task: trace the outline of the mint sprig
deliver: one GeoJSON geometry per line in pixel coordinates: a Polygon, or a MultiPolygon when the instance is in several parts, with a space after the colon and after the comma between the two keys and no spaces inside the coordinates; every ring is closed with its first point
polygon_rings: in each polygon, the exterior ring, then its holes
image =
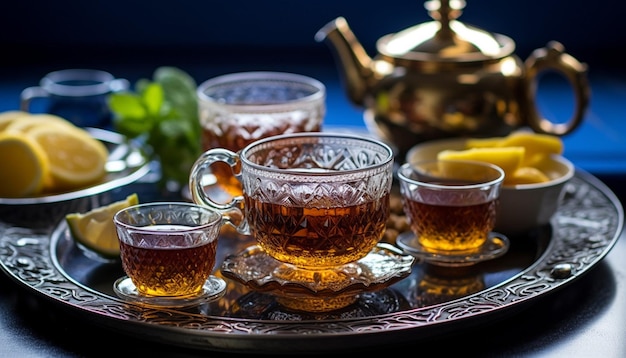
{"type": "Polygon", "coordinates": [[[201,153],[201,145],[200,141],[201,129],[198,118],[198,111],[196,95],[197,85],[193,78],[184,71],[174,67],[158,67],[154,73],[152,80],[146,79],[137,80],[134,91],[112,93],[108,98],[108,105],[113,114],[113,129],[131,139],[142,137],[151,149],[151,157],[160,161],[162,174],[161,184],[164,185],[172,181],[182,186],[188,182],[189,172],[193,164],[201,153]]]}

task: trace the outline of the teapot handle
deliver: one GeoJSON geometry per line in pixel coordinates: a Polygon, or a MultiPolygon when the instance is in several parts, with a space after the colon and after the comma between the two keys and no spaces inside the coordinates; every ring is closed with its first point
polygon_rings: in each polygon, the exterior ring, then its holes
{"type": "Polygon", "coordinates": [[[529,106],[530,110],[528,117],[528,125],[536,132],[556,135],[561,136],[572,132],[581,122],[590,102],[590,87],[587,76],[587,65],[580,62],[569,54],[565,53],[564,47],[560,42],[552,41],[544,48],[536,49],[525,62],[528,78],[528,95],[529,103],[533,104],[536,96],[538,81],[538,75],[545,70],[554,70],[563,74],[568,80],[574,91],[575,99],[575,110],[569,121],[561,123],[555,123],[545,118],[541,118],[539,113],[535,106],[529,106]]]}

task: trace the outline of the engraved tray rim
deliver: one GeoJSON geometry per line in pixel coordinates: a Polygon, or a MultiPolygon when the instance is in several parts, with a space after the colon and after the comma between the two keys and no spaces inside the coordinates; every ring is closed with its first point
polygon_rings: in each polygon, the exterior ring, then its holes
{"type": "Polygon", "coordinates": [[[78,284],[64,276],[51,256],[50,231],[42,235],[20,236],[20,228],[10,227],[4,232],[0,231],[0,266],[7,275],[36,294],[55,302],[109,328],[148,339],[192,349],[250,353],[312,352],[335,351],[419,340],[447,332],[464,324],[474,324],[506,315],[531,303],[574,281],[601,261],[613,247],[621,235],[624,224],[624,212],[620,201],[608,187],[594,176],[577,168],[575,176],[568,184],[573,195],[584,199],[594,210],[581,210],[574,199],[566,199],[553,219],[553,234],[545,250],[533,263],[516,275],[496,285],[462,298],[430,306],[366,317],[312,321],[273,321],[202,315],[170,309],[158,309],[135,306],[78,284]],[[574,220],[565,214],[591,215],[611,213],[607,216],[579,217],[574,220]],[[599,217],[605,218],[604,233],[598,233],[599,217]],[[12,229],[18,233],[5,234],[12,229]]]}

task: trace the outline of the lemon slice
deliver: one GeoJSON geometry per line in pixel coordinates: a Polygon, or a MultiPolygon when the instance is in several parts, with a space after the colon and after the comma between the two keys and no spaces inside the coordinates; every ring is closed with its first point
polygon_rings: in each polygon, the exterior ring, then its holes
{"type": "Polygon", "coordinates": [[[505,178],[508,176],[513,176],[513,173],[519,168],[524,156],[525,149],[522,147],[484,147],[479,148],[473,148],[462,150],[445,150],[438,153],[437,157],[438,159],[457,160],[469,160],[487,162],[500,167],[505,173],[505,178]]]}
{"type": "Polygon", "coordinates": [[[38,143],[26,135],[19,133],[0,132],[0,197],[24,197],[39,193],[43,188],[44,181],[49,168],[46,153],[38,143]]]}
{"type": "Polygon", "coordinates": [[[27,133],[32,129],[37,128],[44,125],[49,126],[57,126],[61,130],[65,128],[73,129],[76,128],[72,123],[59,116],[48,114],[29,114],[25,116],[21,116],[17,115],[10,123],[8,123],[4,129],[6,131],[14,131],[27,133]]]}
{"type": "Polygon", "coordinates": [[[91,136],[87,131],[77,127],[60,128],[53,125],[45,125],[30,128],[27,134],[43,148],[48,157],[50,178],[47,183],[55,190],[74,189],[94,183],[104,178],[106,174],[105,166],[108,158],[108,150],[104,144],[91,136]]]}
{"type": "Polygon", "coordinates": [[[0,113],[0,131],[6,130],[4,129],[15,120],[18,118],[23,117],[30,115],[30,113],[22,111],[13,110],[11,111],[5,111],[0,113]]]}
{"type": "Polygon", "coordinates": [[[71,213],[66,215],[65,219],[72,237],[78,243],[84,247],[106,258],[117,258],[120,254],[119,243],[114,222],[112,217],[120,210],[130,206],[137,205],[139,202],[137,193],[133,193],[124,200],[114,202],[108,205],[93,209],[85,213],[71,213]]]}

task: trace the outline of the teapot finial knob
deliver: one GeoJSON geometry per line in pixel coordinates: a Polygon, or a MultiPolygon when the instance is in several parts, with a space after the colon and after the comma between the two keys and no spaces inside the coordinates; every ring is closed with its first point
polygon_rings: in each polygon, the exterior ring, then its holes
{"type": "Polygon", "coordinates": [[[453,41],[454,34],[450,27],[450,22],[454,21],[461,15],[462,11],[466,4],[465,0],[429,0],[425,2],[425,7],[428,11],[430,16],[441,24],[440,30],[438,31],[436,36],[442,41],[453,41]]]}
{"type": "Polygon", "coordinates": [[[428,11],[430,16],[434,19],[439,21],[442,25],[442,27],[448,27],[451,20],[457,19],[461,15],[462,11],[466,4],[465,0],[429,0],[425,2],[425,7],[428,11]]]}

